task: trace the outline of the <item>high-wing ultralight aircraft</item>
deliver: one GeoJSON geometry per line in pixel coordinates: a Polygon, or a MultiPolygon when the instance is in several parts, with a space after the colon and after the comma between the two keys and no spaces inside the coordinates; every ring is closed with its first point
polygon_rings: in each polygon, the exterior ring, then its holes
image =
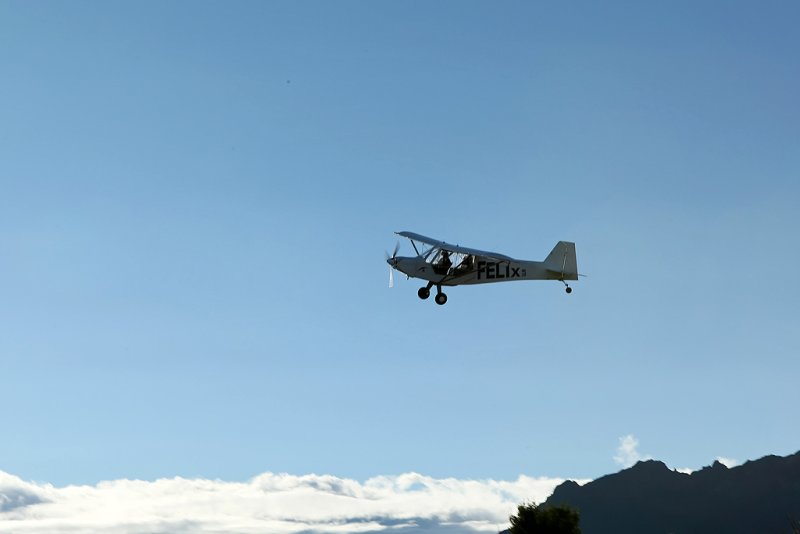
{"type": "Polygon", "coordinates": [[[418,256],[404,257],[397,256],[399,242],[391,257],[386,260],[389,265],[390,288],[393,284],[393,270],[395,269],[411,277],[427,280],[428,284],[418,290],[419,299],[427,299],[430,295],[431,287],[436,286],[435,302],[440,305],[447,303],[447,296],[442,291],[441,286],[450,286],[528,280],[555,280],[564,283],[567,293],[571,293],[572,289],[567,282],[578,280],[577,262],[574,242],[559,241],[544,261],[517,260],[506,255],[459,246],[436,240],[411,232],[396,232],[400,236],[408,239],[418,256]]]}

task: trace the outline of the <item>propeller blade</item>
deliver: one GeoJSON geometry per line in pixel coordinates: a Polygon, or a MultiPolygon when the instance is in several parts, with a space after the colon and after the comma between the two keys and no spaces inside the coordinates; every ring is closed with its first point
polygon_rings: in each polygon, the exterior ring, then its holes
{"type": "Polygon", "coordinates": [[[397,242],[392,255],[392,259],[396,257],[399,250],[400,244],[399,240],[398,242],[397,242]]]}
{"type": "Polygon", "coordinates": [[[389,288],[392,288],[394,284],[393,277],[393,269],[390,265],[389,270],[389,288]]]}

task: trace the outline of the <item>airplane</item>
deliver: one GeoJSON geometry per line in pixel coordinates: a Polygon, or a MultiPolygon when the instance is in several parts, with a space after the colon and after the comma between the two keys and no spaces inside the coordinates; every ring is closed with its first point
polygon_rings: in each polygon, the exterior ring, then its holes
{"type": "Polygon", "coordinates": [[[578,281],[577,262],[574,242],[559,241],[544,261],[518,260],[502,254],[454,245],[411,232],[404,231],[395,233],[409,240],[417,255],[407,257],[397,256],[399,241],[391,257],[387,256],[386,260],[389,265],[389,287],[393,287],[393,270],[397,270],[411,277],[427,280],[427,285],[418,289],[418,297],[423,300],[429,298],[432,286],[436,286],[437,293],[434,300],[439,305],[444,305],[447,301],[447,296],[442,290],[442,286],[453,286],[527,280],[554,280],[562,282],[566,288],[566,293],[571,293],[572,289],[566,281],[578,281]]]}

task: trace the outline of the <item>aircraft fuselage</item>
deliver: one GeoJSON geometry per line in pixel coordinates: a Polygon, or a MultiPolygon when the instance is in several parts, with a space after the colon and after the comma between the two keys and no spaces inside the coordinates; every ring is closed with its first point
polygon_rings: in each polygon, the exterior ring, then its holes
{"type": "MultiPolygon", "coordinates": [[[[435,284],[445,286],[467,285],[507,281],[530,280],[557,280],[561,278],[560,274],[546,269],[543,262],[519,260],[506,260],[500,261],[478,260],[472,268],[449,267],[446,271],[419,257],[397,257],[395,268],[408,276],[429,281],[435,284]]],[[[568,278],[576,280],[577,276],[568,278]]]]}

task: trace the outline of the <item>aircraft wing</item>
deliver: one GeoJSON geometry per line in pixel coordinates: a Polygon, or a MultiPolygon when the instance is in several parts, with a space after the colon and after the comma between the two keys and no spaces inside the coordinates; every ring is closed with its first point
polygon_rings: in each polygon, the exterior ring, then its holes
{"type": "Polygon", "coordinates": [[[483,257],[500,261],[513,261],[513,258],[502,254],[449,244],[443,241],[436,240],[413,232],[402,231],[404,232],[396,232],[397,235],[435,247],[443,249],[452,252],[471,255],[479,257],[483,257]]]}

